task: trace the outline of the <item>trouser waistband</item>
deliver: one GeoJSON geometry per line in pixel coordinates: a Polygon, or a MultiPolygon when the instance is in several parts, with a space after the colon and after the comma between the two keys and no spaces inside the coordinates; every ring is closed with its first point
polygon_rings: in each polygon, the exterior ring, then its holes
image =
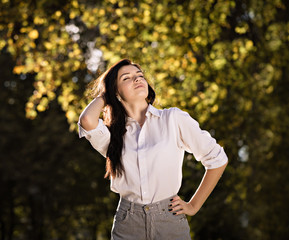
{"type": "Polygon", "coordinates": [[[168,208],[170,203],[170,199],[177,195],[175,195],[173,196],[168,198],[154,203],[146,204],[135,203],[128,200],[124,198],[121,198],[118,205],[118,209],[120,208],[124,208],[129,209],[131,213],[136,212],[147,212],[145,213],[152,212],[161,212],[168,208]]]}

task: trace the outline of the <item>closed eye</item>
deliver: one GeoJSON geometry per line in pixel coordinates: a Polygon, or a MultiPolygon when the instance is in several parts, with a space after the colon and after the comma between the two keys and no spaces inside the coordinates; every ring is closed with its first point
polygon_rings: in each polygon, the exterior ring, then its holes
{"type": "MultiPolygon", "coordinates": [[[[141,75],[136,77],[139,78],[139,77],[144,79],[144,76],[141,75]]],[[[129,79],[131,78],[127,77],[122,80],[124,81],[129,79]]]]}

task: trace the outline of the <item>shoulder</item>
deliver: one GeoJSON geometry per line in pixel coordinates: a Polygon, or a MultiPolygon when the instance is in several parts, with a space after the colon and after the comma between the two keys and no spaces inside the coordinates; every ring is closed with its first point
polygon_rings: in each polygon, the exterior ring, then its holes
{"type": "Polygon", "coordinates": [[[174,121],[174,123],[178,126],[182,128],[189,126],[191,127],[195,127],[199,128],[199,124],[197,120],[194,118],[187,112],[176,107],[171,107],[173,108],[164,109],[163,112],[170,120],[174,121]]]}
{"type": "Polygon", "coordinates": [[[177,112],[182,111],[182,110],[176,107],[169,107],[171,108],[167,108],[159,109],[159,112],[160,110],[162,114],[171,114],[177,112]]]}
{"type": "Polygon", "coordinates": [[[192,120],[191,116],[185,111],[182,110],[176,107],[172,107],[170,108],[165,108],[161,110],[157,110],[159,111],[159,115],[162,120],[170,122],[173,122],[178,125],[185,121],[189,121],[192,120]]]}
{"type": "Polygon", "coordinates": [[[176,107],[172,107],[170,108],[166,108],[162,110],[162,112],[164,115],[172,117],[172,116],[177,118],[179,117],[186,116],[190,116],[187,112],[180,109],[176,107]]]}
{"type": "Polygon", "coordinates": [[[180,109],[176,107],[167,108],[159,109],[156,108],[152,106],[150,106],[149,111],[154,115],[158,116],[162,118],[166,118],[167,117],[179,119],[180,118],[191,118],[191,116],[187,112],[180,109]]]}

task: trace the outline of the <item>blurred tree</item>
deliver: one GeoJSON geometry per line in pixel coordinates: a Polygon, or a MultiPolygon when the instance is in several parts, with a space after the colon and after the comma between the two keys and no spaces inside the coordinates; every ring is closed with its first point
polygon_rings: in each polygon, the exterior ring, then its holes
{"type": "MultiPolygon", "coordinates": [[[[1,89],[1,100],[3,104],[3,127],[6,138],[1,141],[1,149],[5,147],[4,155],[6,160],[1,169],[4,175],[20,169],[19,178],[3,182],[3,189],[25,189],[30,186],[30,193],[24,192],[20,197],[16,194],[18,190],[8,192],[2,201],[5,206],[1,222],[6,236],[15,236],[12,226],[16,225],[16,213],[29,217],[37,225],[29,225],[31,229],[47,229],[39,232],[38,239],[53,237],[64,238],[69,235],[81,239],[86,237],[77,236],[78,228],[73,232],[64,229],[69,226],[78,226],[85,229],[88,225],[101,234],[109,231],[110,214],[115,198],[111,201],[107,192],[101,189],[103,167],[91,172],[95,167],[104,165],[99,155],[94,166],[94,152],[88,150],[88,146],[76,146],[70,154],[66,149],[76,141],[75,136],[67,132],[61,110],[57,108],[57,102],[64,111],[71,130],[75,130],[78,116],[89,100],[83,97],[85,86],[110,64],[126,56],[141,64],[157,92],[157,105],[161,107],[177,106],[187,111],[225,147],[230,159],[230,164],[220,183],[201,211],[190,219],[193,239],[287,239],[289,235],[288,198],[287,189],[288,153],[288,91],[289,37],[288,4],[285,0],[257,1],[226,0],[190,1],[154,0],[130,1],[119,0],[95,1],[82,0],[60,1],[47,0],[37,1],[19,1],[0,0],[0,47],[2,59],[11,59],[2,65],[3,73],[1,89]],[[55,196],[65,207],[65,217],[56,219],[54,227],[47,228],[47,220],[54,216],[53,207],[44,210],[44,200],[34,201],[31,191],[42,197],[45,189],[41,184],[46,182],[60,154],[65,160],[57,163],[62,172],[53,174],[51,186],[59,190],[55,196]],[[73,210],[79,213],[78,209],[103,215],[104,223],[100,223],[100,217],[91,221],[76,221],[76,216],[69,217],[70,201],[64,196],[73,197],[73,210]],[[87,190],[83,185],[92,177],[96,177],[93,186],[98,186],[102,194],[85,197],[86,191],[77,199],[72,189],[87,190]],[[28,181],[22,181],[23,174],[32,171],[39,173],[28,181]],[[105,210],[97,209],[91,200],[93,196],[98,201],[105,210]],[[59,132],[63,142],[55,153],[52,149],[59,140],[59,132]],[[5,115],[11,105],[16,106],[10,115],[5,115]],[[34,142],[25,140],[27,135],[35,136],[34,142]],[[58,119],[63,125],[50,125],[58,119]],[[26,201],[22,208],[17,208],[20,201],[26,201]],[[12,152],[14,144],[22,150],[12,152]],[[14,141],[15,128],[17,135],[19,145],[14,141]],[[21,89],[27,83],[29,78],[29,88],[21,89]],[[46,159],[40,164],[39,160],[43,155],[46,159]],[[7,121],[15,127],[7,128],[7,121]],[[13,75],[8,67],[13,65],[13,75]],[[79,201],[84,208],[77,208],[79,201]],[[10,227],[5,226],[6,222],[12,223],[10,227]],[[30,121],[24,118],[23,108],[27,117],[30,121]],[[11,163],[8,159],[18,159],[11,163]],[[37,136],[37,144],[33,146],[37,136]]],[[[202,167],[194,162],[192,155],[187,155],[184,165],[184,180],[181,195],[188,200],[202,177],[202,167]]],[[[16,231],[21,234],[26,231],[24,228],[16,231]]]]}
{"type": "Polygon", "coordinates": [[[2,68],[0,76],[1,80],[1,106],[0,110],[1,118],[0,132],[2,136],[0,144],[1,148],[0,181],[0,239],[65,239],[70,238],[87,239],[87,237],[96,236],[98,231],[105,236],[109,234],[112,218],[117,200],[117,196],[109,193],[109,182],[103,179],[104,171],[104,161],[97,153],[90,148],[85,140],[79,141],[76,135],[68,131],[69,126],[66,121],[65,114],[60,108],[56,101],[52,101],[48,110],[41,113],[32,121],[25,118],[25,107],[26,101],[33,91],[34,76],[29,74],[17,76],[13,75],[12,71],[14,63],[9,54],[1,53],[0,62],[2,68]]]}

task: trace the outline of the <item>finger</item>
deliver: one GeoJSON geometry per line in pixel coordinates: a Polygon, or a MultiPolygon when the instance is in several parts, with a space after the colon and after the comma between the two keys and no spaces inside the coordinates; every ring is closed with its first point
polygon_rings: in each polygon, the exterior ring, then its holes
{"type": "Polygon", "coordinates": [[[171,207],[171,212],[177,212],[184,209],[183,208],[181,205],[178,205],[176,206],[172,208],[171,207]]]}
{"type": "Polygon", "coordinates": [[[171,204],[171,206],[169,206],[169,209],[173,209],[170,211],[183,210],[181,209],[186,209],[186,205],[184,201],[179,201],[179,203],[175,205],[171,204]]]}
{"type": "Polygon", "coordinates": [[[179,215],[184,213],[184,210],[179,210],[179,211],[172,213],[175,215],[179,215]]]}
{"type": "Polygon", "coordinates": [[[181,203],[182,201],[182,199],[178,196],[177,196],[171,200],[171,203],[181,203]]]}
{"type": "Polygon", "coordinates": [[[169,207],[173,207],[179,205],[180,203],[180,201],[178,200],[176,200],[172,202],[169,204],[169,207]]]}
{"type": "Polygon", "coordinates": [[[173,202],[179,200],[181,198],[178,196],[173,197],[170,201],[173,202]]]}

